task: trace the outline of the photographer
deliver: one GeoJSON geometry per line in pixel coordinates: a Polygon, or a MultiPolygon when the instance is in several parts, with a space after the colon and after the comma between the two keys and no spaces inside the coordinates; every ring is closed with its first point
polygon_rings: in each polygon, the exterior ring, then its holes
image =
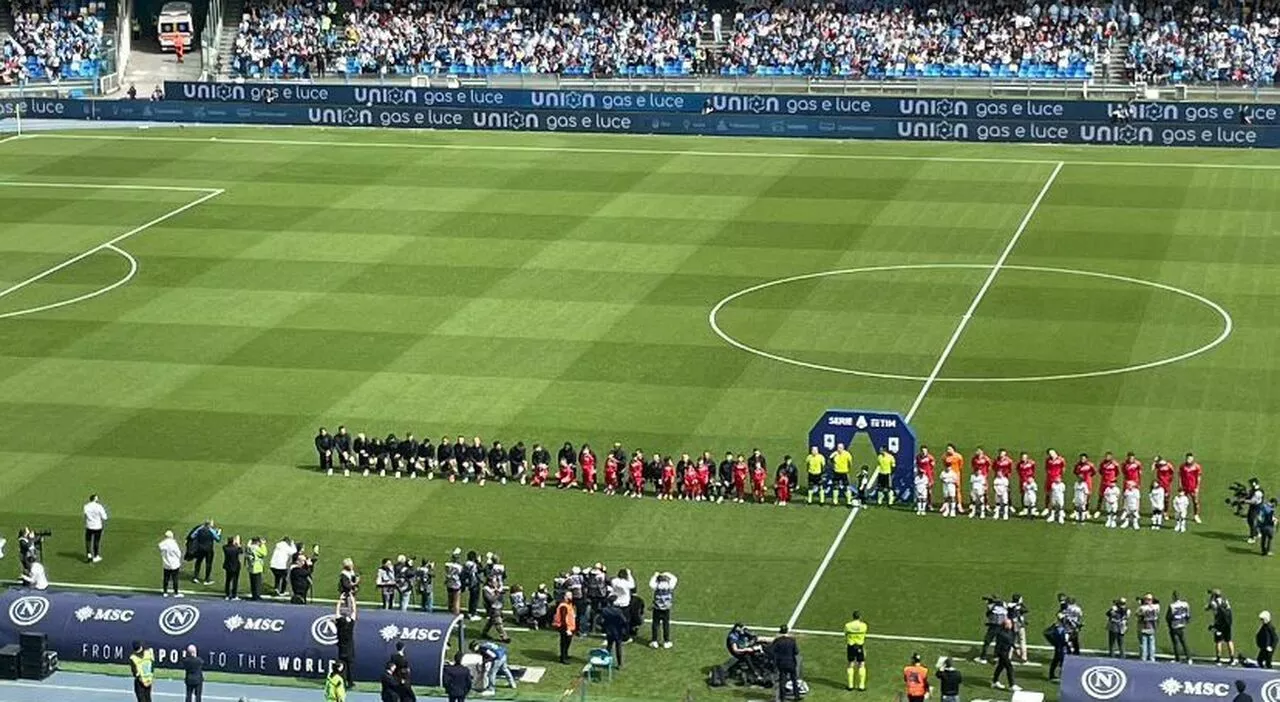
{"type": "Polygon", "coordinates": [[[19,551],[21,572],[25,575],[29,572],[30,564],[38,559],[38,553],[41,537],[37,537],[34,531],[29,527],[24,526],[18,530],[18,547],[19,551]]]}
{"type": "Polygon", "coordinates": [[[467,589],[468,595],[467,614],[470,621],[479,621],[481,617],[478,612],[481,600],[482,582],[480,576],[480,569],[479,556],[476,551],[472,550],[467,553],[466,559],[462,566],[460,582],[463,589],[467,589]]]}
{"type": "Polygon", "coordinates": [[[1273,498],[1259,506],[1256,517],[1260,543],[1261,555],[1269,557],[1272,553],[1272,546],[1276,525],[1276,514],[1277,500],[1273,498]]]}
{"type": "Polygon", "coordinates": [[[1218,589],[1209,590],[1209,598],[1205,610],[1211,612],[1213,620],[1209,628],[1213,636],[1215,647],[1215,664],[1223,664],[1223,652],[1227,654],[1226,663],[1233,663],[1236,658],[1236,651],[1232,634],[1233,614],[1230,603],[1218,589]]]}
{"type": "Polygon", "coordinates": [[[1059,593],[1060,612],[1062,613],[1067,632],[1067,651],[1074,655],[1080,655],[1080,633],[1084,625],[1083,620],[1084,616],[1083,611],[1074,598],[1059,593]]]}
{"type": "Polygon", "coordinates": [[[764,678],[762,665],[763,649],[755,635],[743,623],[735,623],[726,637],[726,648],[734,659],[734,663],[730,667],[730,673],[736,671],[743,674],[747,683],[754,684],[764,678]]]}
{"type": "Polygon", "coordinates": [[[213,584],[211,576],[215,550],[215,544],[221,541],[221,531],[215,527],[214,521],[210,519],[197,526],[188,534],[187,541],[189,557],[194,561],[193,568],[193,582],[208,585],[213,584]],[[204,568],[204,577],[200,578],[200,572],[202,564],[204,568]]]}
{"type": "Polygon", "coordinates": [[[44,567],[40,560],[33,560],[28,565],[28,570],[21,575],[22,586],[37,590],[45,590],[50,586],[47,577],[44,567]]]}
{"type": "Polygon", "coordinates": [[[1125,598],[1117,598],[1106,612],[1108,640],[1107,652],[1109,656],[1123,659],[1125,657],[1124,640],[1127,630],[1130,613],[1125,598]]]}
{"type": "Polygon", "coordinates": [[[1160,614],[1160,603],[1150,592],[1141,597],[1141,602],[1137,612],[1139,645],[1140,643],[1140,659],[1145,661],[1152,662],[1156,661],[1156,635],[1160,614]]]}
{"type": "Polygon", "coordinates": [[[1185,633],[1191,619],[1191,609],[1189,603],[1180,596],[1175,590],[1172,594],[1172,600],[1166,611],[1165,617],[1171,640],[1175,662],[1191,662],[1191,656],[1186,641],[1185,633]]]}
{"type": "Polygon", "coordinates": [[[511,642],[503,623],[503,598],[505,589],[499,578],[495,576],[490,579],[483,589],[483,598],[487,621],[480,634],[480,638],[488,638],[491,630],[495,631],[500,641],[504,643],[511,642]]]}
{"type": "Polygon", "coordinates": [[[650,647],[655,649],[661,647],[670,649],[673,645],[670,633],[671,612],[673,607],[674,591],[678,583],[678,579],[673,573],[665,572],[654,572],[648,584],[653,592],[652,604],[651,638],[650,647]]]}
{"type": "Polygon", "coordinates": [[[375,575],[375,584],[380,594],[381,608],[385,610],[390,610],[393,606],[397,589],[396,584],[395,573],[391,559],[383,559],[375,575]]]}
{"type": "MultiPolygon", "coordinates": [[[[1264,493],[1257,478],[1252,478],[1249,482],[1248,488],[1243,492],[1243,499],[1246,506],[1246,519],[1249,529],[1248,543],[1255,544],[1260,534],[1259,511],[1266,502],[1264,493]]],[[[1241,498],[1241,493],[1237,492],[1237,500],[1241,498]]]]}
{"type": "MultiPolygon", "coordinates": [[[[293,565],[288,574],[288,579],[292,593],[291,602],[295,604],[307,604],[313,584],[313,575],[315,564],[318,559],[319,551],[319,545],[313,547],[310,557],[300,551],[296,556],[293,565]]],[[[303,544],[299,543],[300,549],[303,544]]]]}
{"type": "Polygon", "coordinates": [[[461,552],[459,548],[451,550],[449,561],[445,563],[444,579],[447,595],[447,606],[450,613],[457,615],[461,613],[462,565],[459,561],[461,552]]]}
{"type": "Polygon", "coordinates": [[[435,563],[420,557],[418,566],[414,575],[414,584],[417,589],[420,609],[425,612],[434,612],[434,589],[435,563]]]}
{"type": "Polygon", "coordinates": [[[988,662],[987,655],[988,649],[996,640],[998,635],[1008,620],[1008,607],[1002,599],[994,594],[982,598],[985,604],[985,617],[986,629],[977,662],[984,664],[988,662]]]}
{"type": "Polygon", "coordinates": [[[1008,618],[1013,622],[1017,641],[1017,656],[1020,663],[1024,664],[1028,663],[1027,632],[1027,618],[1029,614],[1029,608],[1021,594],[1014,593],[1008,605],[1008,618]]]}
{"type": "Polygon", "coordinates": [[[354,561],[350,558],[345,558],[342,562],[342,569],[339,574],[338,593],[340,598],[347,597],[355,598],[358,594],[360,577],[354,566],[354,561]]]}

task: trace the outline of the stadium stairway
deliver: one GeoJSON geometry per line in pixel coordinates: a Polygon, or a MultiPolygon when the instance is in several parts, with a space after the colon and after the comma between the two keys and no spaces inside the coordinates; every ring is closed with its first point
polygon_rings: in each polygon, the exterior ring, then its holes
{"type": "Polygon", "coordinates": [[[1119,37],[1108,47],[1107,60],[1104,70],[1104,82],[1111,84],[1122,84],[1127,83],[1127,73],[1125,65],[1128,54],[1129,40],[1124,37],[1119,37]]]}
{"type": "Polygon", "coordinates": [[[224,79],[231,79],[229,57],[231,56],[240,23],[244,10],[244,0],[227,0],[223,12],[221,33],[217,40],[217,53],[219,69],[217,78],[224,79]]]}

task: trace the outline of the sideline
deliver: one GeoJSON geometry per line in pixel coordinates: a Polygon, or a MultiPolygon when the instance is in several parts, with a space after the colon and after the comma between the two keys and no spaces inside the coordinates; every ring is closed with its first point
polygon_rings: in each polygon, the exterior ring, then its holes
{"type": "MultiPolygon", "coordinates": [[[[992,285],[1065,165],[1063,161],[1058,161],[1037,195],[1027,210],[1012,236],[991,268],[987,277],[968,307],[904,417],[904,421],[909,424],[923,404],[925,398],[937,379],[976,310],[992,285]]],[[[850,512],[818,567],[787,622],[788,628],[793,628],[798,621],[853,523],[860,512],[860,508],[854,508],[850,512]]]]}
{"type": "MultiPolygon", "coordinates": [[[[928,156],[786,152],[655,149],[593,147],[472,144],[432,144],[413,142],[338,141],[296,139],[261,139],[211,136],[207,137],[149,136],[111,134],[33,133],[23,136],[33,139],[140,141],[213,144],[294,146],[307,147],[387,148],[402,150],[479,151],[658,156],[688,156],[718,158],[773,158],[860,161],[885,161],[1033,165],[1053,165],[1062,164],[1079,166],[1280,171],[1280,164],[1247,164],[1175,162],[1035,159],[951,156],[928,156]]],[[[227,128],[261,127],[265,125],[215,125],[227,128]]],[[[867,143],[887,143],[882,140],[867,143]]]]}

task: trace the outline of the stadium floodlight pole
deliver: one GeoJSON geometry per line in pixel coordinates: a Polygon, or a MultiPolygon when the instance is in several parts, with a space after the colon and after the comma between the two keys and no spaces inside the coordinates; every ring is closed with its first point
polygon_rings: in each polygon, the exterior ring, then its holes
{"type": "MultiPolygon", "coordinates": [[[[989,271],[988,275],[967,308],[903,419],[908,423],[914,418],[928,393],[941,374],[942,370],[977,309],[989,290],[1065,165],[1064,161],[1058,161],[1019,223],[1014,233],[989,271]]],[[[861,506],[855,506],[849,513],[788,620],[788,627],[793,629],[860,511],[861,506]]]]}

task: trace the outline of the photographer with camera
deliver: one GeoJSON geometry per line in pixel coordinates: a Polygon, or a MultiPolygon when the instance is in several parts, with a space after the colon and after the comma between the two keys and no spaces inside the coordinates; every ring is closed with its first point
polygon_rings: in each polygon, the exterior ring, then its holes
{"type": "Polygon", "coordinates": [[[1121,597],[1114,600],[1111,606],[1106,612],[1108,640],[1107,651],[1109,656],[1123,659],[1125,657],[1124,638],[1127,630],[1130,613],[1125,598],[1121,597]]]}
{"type": "Polygon", "coordinates": [[[488,638],[491,630],[495,631],[500,641],[504,643],[509,643],[510,639],[504,627],[503,620],[503,598],[506,590],[498,576],[492,576],[483,588],[482,596],[487,619],[486,623],[481,632],[481,638],[488,638]]]}
{"type": "Polygon", "coordinates": [[[1067,641],[1067,652],[1076,655],[1080,655],[1080,633],[1084,625],[1083,621],[1084,617],[1083,610],[1073,597],[1058,593],[1060,612],[1063,616],[1063,620],[1066,627],[1067,641]]]}
{"type": "Polygon", "coordinates": [[[419,564],[414,573],[414,585],[418,594],[420,610],[426,612],[434,612],[434,589],[435,563],[419,556],[419,564]]]}
{"type": "Polygon", "coordinates": [[[1151,593],[1147,593],[1142,596],[1136,615],[1138,622],[1138,633],[1140,648],[1140,660],[1151,662],[1156,661],[1156,635],[1160,614],[1160,603],[1151,593]]]}
{"type": "Polygon", "coordinates": [[[1226,663],[1230,664],[1236,661],[1236,651],[1232,634],[1233,618],[1232,606],[1219,589],[1208,590],[1209,599],[1204,610],[1211,612],[1213,620],[1209,628],[1213,636],[1215,647],[1215,664],[1223,664],[1223,652],[1227,654],[1226,663]]]}
{"type": "Polygon", "coordinates": [[[1252,544],[1256,543],[1260,534],[1258,517],[1260,508],[1265,504],[1265,494],[1257,478],[1251,478],[1247,487],[1241,486],[1237,483],[1233,487],[1234,497],[1227,503],[1232,504],[1238,515],[1243,507],[1245,513],[1245,517],[1249,530],[1248,543],[1252,544]]]}
{"type": "Polygon", "coordinates": [[[299,604],[307,604],[312,589],[314,568],[319,556],[319,545],[313,546],[310,557],[302,551],[303,544],[298,542],[299,551],[296,555],[292,567],[288,573],[288,579],[292,593],[290,603],[299,604]]]}
{"type": "Polygon", "coordinates": [[[1185,633],[1191,619],[1191,609],[1189,603],[1175,590],[1172,594],[1172,600],[1166,611],[1165,617],[1170,636],[1175,662],[1191,662],[1191,656],[1186,641],[1185,633]]]}
{"type": "Polygon", "coordinates": [[[1277,500],[1273,498],[1259,505],[1255,519],[1259,535],[1261,555],[1269,557],[1272,553],[1272,544],[1274,537],[1276,525],[1276,516],[1277,500]]]}
{"type": "Polygon", "coordinates": [[[1007,606],[1003,599],[995,595],[989,595],[982,598],[985,604],[985,620],[986,628],[980,652],[975,661],[984,664],[988,663],[988,650],[991,645],[996,642],[998,636],[1005,624],[1009,619],[1007,606]]]}

